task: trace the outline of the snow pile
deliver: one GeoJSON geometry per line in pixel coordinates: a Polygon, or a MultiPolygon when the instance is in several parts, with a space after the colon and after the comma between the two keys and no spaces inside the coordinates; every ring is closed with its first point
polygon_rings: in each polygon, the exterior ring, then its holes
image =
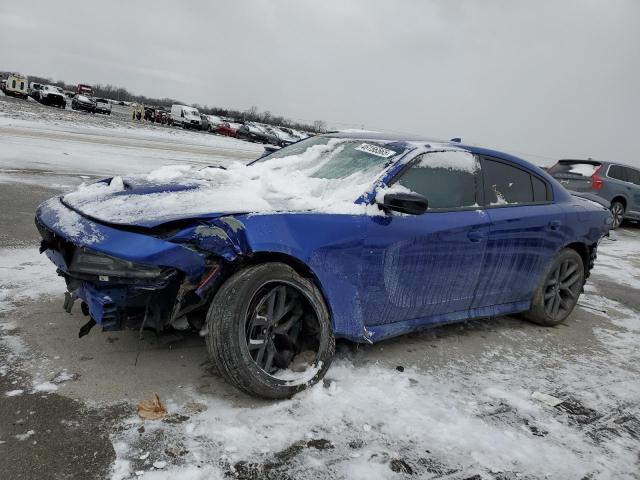
{"type": "Polygon", "coordinates": [[[16,305],[45,295],[60,294],[65,291],[64,280],[57,276],[55,268],[45,255],[41,255],[36,248],[19,249],[5,248],[0,250],[0,313],[8,311],[16,305]]]}
{"type": "Polygon", "coordinates": [[[604,238],[599,247],[597,259],[592,273],[597,276],[605,276],[609,281],[618,282],[623,278],[625,284],[634,289],[640,290],[640,268],[638,268],[637,261],[640,260],[638,246],[639,248],[640,230],[636,230],[628,232],[616,239],[604,238]],[[636,259],[636,265],[634,265],[633,259],[636,259]]]}
{"type": "MultiPolygon", "coordinates": [[[[345,360],[335,362],[324,382],[290,400],[242,407],[224,398],[196,397],[206,410],[168,431],[166,425],[145,423],[148,434],[181,442],[188,454],[180,465],[163,472],[140,470],[142,478],[163,479],[180,477],[186,470],[208,472],[214,479],[241,468],[243,462],[262,468],[281,468],[295,478],[372,478],[398,478],[389,466],[399,459],[416,469],[426,465],[442,471],[465,473],[465,477],[477,473],[521,472],[534,478],[579,478],[595,474],[595,478],[620,475],[633,471],[636,458],[631,447],[635,441],[630,435],[599,443],[593,442],[588,432],[580,431],[560,408],[553,408],[536,399],[536,387],[555,393],[559,388],[578,387],[582,375],[596,375],[596,369],[584,364],[559,366],[556,372],[533,371],[530,379],[514,380],[518,372],[529,368],[517,354],[505,350],[497,352],[511,365],[507,371],[490,366],[489,354],[475,373],[471,373],[468,365],[448,365],[440,371],[425,372],[409,367],[402,372],[376,365],[358,367],[345,360]]],[[[114,480],[127,478],[131,452],[124,445],[135,440],[140,421],[133,420],[129,427],[131,438],[119,448],[119,470],[114,480]]],[[[638,384],[625,395],[629,399],[640,393],[638,384]]],[[[561,401],[574,400],[560,390],[561,401]]],[[[602,403],[602,399],[590,397],[592,404],[602,403]]]]}
{"type": "MultiPolygon", "coordinates": [[[[103,236],[101,232],[97,229],[95,225],[87,221],[77,213],[63,205],[58,197],[54,197],[43,204],[57,217],[53,227],[60,230],[66,237],[80,244],[89,245],[102,240],[103,236]]],[[[107,188],[98,187],[99,184],[90,185],[92,198],[95,198],[97,190],[98,195],[106,190],[112,191],[108,185],[107,188]]],[[[78,194],[83,195],[82,190],[78,194]]]]}
{"type": "MultiPolygon", "coordinates": [[[[169,412],[187,419],[174,425],[144,422],[147,438],[166,438],[165,448],[184,452],[178,463],[157,450],[142,466],[138,461],[139,418],[131,419],[116,439],[118,463],[113,479],[128,478],[134,470],[144,479],[197,478],[401,478],[397,470],[407,464],[417,478],[544,478],[632,478],[637,469],[637,443],[640,385],[637,374],[628,367],[640,363],[640,315],[632,309],[605,297],[590,283],[577,311],[564,328],[586,330],[586,336],[593,332],[595,350],[574,347],[571,341],[554,342],[558,329],[543,329],[523,323],[521,329],[507,319],[493,319],[480,330],[490,329],[483,352],[471,357],[445,355],[445,361],[435,365],[407,366],[399,370],[382,364],[358,361],[359,354],[334,361],[325,381],[285,402],[240,401],[224,395],[192,395],[198,412],[170,403],[169,412]],[[154,461],[166,459],[170,464],[161,470],[153,468],[154,461]],[[602,320],[586,320],[585,311],[595,312],[602,320]],[[520,342],[503,342],[505,336],[519,338],[520,342]],[[540,400],[554,398],[553,406],[540,400]]],[[[625,235],[625,246],[607,240],[600,246],[599,261],[616,261],[625,274],[638,275],[640,268],[634,256],[616,258],[625,251],[637,249],[638,241],[625,235]]],[[[415,338],[404,340],[409,348],[430,343],[415,338]]],[[[364,347],[372,358],[379,358],[376,347],[364,347]]],[[[472,335],[473,328],[458,327],[472,335]]]]}
{"type": "Polygon", "coordinates": [[[370,189],[389,160],[379,155],[363,152],[357,160],[353,160],[357,167],[350,170],[350,165],[340,156],[349,148],[350,141],[331,139],[325,144],[312,145],[303,152],[247,166],[238,162],[229,165],[226,169],[216,168],[198,169],[182,165],[161,168],[145,176],[131,176],[124,179],[125,185],[160,184],[161,192],[144,194],[136,193],[135,188],[118,192],[119,185],[83,186],[77,191],[65,196],[64,201],[88,215],[112,223],[132,223],[153,218],[164,218],[196,216],[214,212],[223,213],[260,213],[280,211],[310,211],[347,214],[365,214],[368,206],[354,203],[359,197],[370,189]],[[177,189],[176,185],[192,187],[187,189],[177,189]]]}
{"type": "Polygon", "coordinates": [[[479,165],[474,155],[469,152],[461,150],[433,152],[424,156],[418,165],[420,167],[427,168],[441,168],[454,171],[460,171],[473,174],[479,169],[479,165]]]}
{"type": "MultiPolygon", "coordinates": [[[[22,249],[2,248],[0,252],[0,375],[5,375],[11,365],[28,355],[28,348],[19,336],[15,335],[14,330],[18,329],[18,323],[10,319],[9,312],[22,304],[45,295],[60,294],[66,290],[64,282],[55,272],[55,268],[45,255],[40,255],[37,249],[33,248],[22,249]]],[[[13,390],[6,394],[10,396],[23,394],[22,390],[13,390]]]]}

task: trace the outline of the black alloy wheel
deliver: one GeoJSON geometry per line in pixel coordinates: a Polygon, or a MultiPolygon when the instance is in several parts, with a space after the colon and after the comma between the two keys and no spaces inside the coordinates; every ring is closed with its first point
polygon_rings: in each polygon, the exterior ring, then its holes
{"type": "Polygon", "coordinates": [[[235,273],[223,283],[213,299],[207,314],[207,345],[210,356],[222,377],[231,384],[249,394],[265,398],[277,399],[286,398],[316,383],[324,376],[330,365],[335,349],[335,341],[330,316],[322,294],[313,280],[302,276],[288,265],[276,262],[250,266],[235,273]]]}
{"type": "MultiPolygon", "coordinates": [[[[268,374],[272,374],[281,369],[287,369],[295,355],[305,347],[298,341],[304,325],[301,319],[304,311],[303,300],[297,290],[290,285],[282,284],[268,284],[257,292],[252,302],[246,322],[246,343],[250,354],[257,366],[268,374]]],[[[317,337],[312,352],[317,356],[318,350],[317,337]]],[[[317,318],[310,320],[317,324],[310,327],[318,331],[317,318]]]]}
{"type": "Polygon", "coordinates": [[[573,309],[582,288],[582,281],[583,275],[578,271],[584,267],[573,259],[566,259],[560,264],[556,266],[549,276],[545,287],[544,302],[545,311],[552,319],[564,318],[573,309]]]}
{"type": "Polygon", "coordinates": [[[555,326],[564,321],[574,309],[582,291],[585,279],[584,261],[578,252],[568,247],[559,252],[547,269],[543,278],[536,289],[533,296],[530,310],[522,314],[526,319],[544,326],[555,326]]]}

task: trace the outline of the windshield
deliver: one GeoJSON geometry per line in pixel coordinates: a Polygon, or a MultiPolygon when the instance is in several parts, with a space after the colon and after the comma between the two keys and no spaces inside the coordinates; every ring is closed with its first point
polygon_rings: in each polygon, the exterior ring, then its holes
{"type": "Polygon", "coordinates": [[[290,169],[312,178],[340,180],[352,177],[353,180],[358,179],[358,183],[371,183],[391,162],[395,157],[404,151],[403,147],[385,145],[358,140],[331,138],[333,137],[315,136],[283,148],[257,161],[254,165],[267,162],[275,169],[290,169]]]}

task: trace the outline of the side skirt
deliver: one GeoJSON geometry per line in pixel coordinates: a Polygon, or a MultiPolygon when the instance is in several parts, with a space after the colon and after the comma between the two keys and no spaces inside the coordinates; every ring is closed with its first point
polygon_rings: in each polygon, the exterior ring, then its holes
{"type": "Polygon", "coordinates": [[[374,342],[436,326],[477,318],[493,317],[524,312],[530,309],[530,300],[524,301],[471,309],[429,317],[425,317],[389,324],[370,326],[365,327],[371,334],[370,340],[374,342]]]}

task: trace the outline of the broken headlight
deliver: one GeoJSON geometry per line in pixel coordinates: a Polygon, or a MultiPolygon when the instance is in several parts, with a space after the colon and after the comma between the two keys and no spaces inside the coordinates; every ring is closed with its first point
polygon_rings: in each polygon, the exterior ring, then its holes
{"type": "Polygon", "coordinates": [[[109,277],[142,278],[154,278],[159,276],[162,272],[161,267],[147,265],[143,265],[78,248],[74,252],[69,268],[70,273],[94,275],[109,277]]]}

